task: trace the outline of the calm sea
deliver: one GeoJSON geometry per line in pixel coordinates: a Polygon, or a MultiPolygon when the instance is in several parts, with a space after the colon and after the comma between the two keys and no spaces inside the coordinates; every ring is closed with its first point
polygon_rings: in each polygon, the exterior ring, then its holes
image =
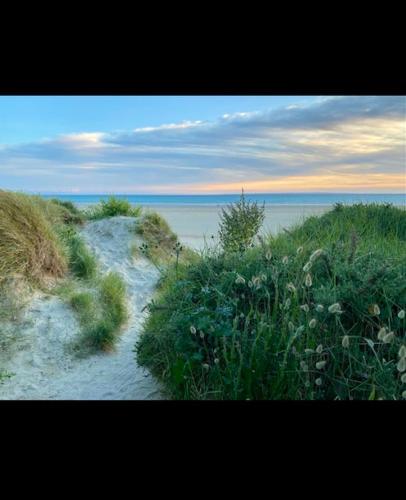
{"type": "MultiPolygon", "coordinates": [[[[324,193],[290,193],[286,194],[246,194],[246,198],[251,201],[264,202],[270,205],[331,205],[337,203],[351,204],[356,203],[391,203],[395,205],[406,205],[406,194],[372,194],[324,193]]],[[[146,205],[224,205],[239,200],[239,194],[225,194],[223,195],[114,195],[118,198],[127,199],[130,203],[146,205]]],[[[42,195],[47,198],[57,198],[61,200],[69,201],[79,204],[91,204],[108,199],[109,195],[64,194],[42,195]]]]}

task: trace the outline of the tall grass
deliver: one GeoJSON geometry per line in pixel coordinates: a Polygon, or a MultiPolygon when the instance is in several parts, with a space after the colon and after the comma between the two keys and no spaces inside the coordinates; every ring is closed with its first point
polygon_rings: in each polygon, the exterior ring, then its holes
{"type": "MultiPolygon", "coordinates": [[[[53,229],[52,224],[46,214],[40,207],[38,201],[31,197],[4,191],[0,191],[0,282],[14,275],[18,275],[37,283],[41,283],[48,277],[60,277],[67,271],[67,260],[60,242],[53,229]]],[[[51,217],[57,217],[53,213],[51,217]]]]}
{"type": "Polygon", "coordinates": [[[141,212],[141,206],[132,207],[128,200],[124,199],[120,199],[113,196],[109,197],[107,201],[101,200],[100,203],[88,209],[84,213],[86,218],[90,220],[95,220],[109,217],[118,216],[129,216],[136,217],[140,216],[141,212]]]}
{"type": "Polygon", "coordinates": [[[206,251],[194,265],[180,264],[177,274],[168,272],[150,309],[150,315],[136,348],[139,363],[149,368],[165,384],[172,397],[180,399],[400,399],[406,396],[406,211],[389,206],[359,205],[344,207],[339,205],[320,218],[313,217],[284,234],[263,239],[261,244],[242,253],[234,252],[206,251]]]}

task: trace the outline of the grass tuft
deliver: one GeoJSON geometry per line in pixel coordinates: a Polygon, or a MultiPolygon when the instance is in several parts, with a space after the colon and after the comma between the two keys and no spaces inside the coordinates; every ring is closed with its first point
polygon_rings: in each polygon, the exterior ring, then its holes
{"type": "Polygon", "coordinates": [[[99,204],[85,211],[85,217],[90,220],[95,220],[109,217],[118,216],[124,216],[139,217],[142,210],[140,206],[133,207],[126,199],[122,199],[114,197],[109,197],[107,201],[101,200],[99,204]]]}

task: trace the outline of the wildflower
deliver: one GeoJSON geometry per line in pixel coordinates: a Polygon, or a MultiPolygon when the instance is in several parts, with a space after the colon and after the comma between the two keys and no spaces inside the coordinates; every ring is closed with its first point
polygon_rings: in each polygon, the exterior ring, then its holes
{"type": "Polygon", "coordinates": [[[400,319],[404,319],[405,317],[405,309],[404,311],[403,309],[399,311],[398,314],[398,318],[400,319]]]}
{"type": "Polygon", "coordinates": [[[316,311],[319,312],[323,312],[324,310],[324,306],[322,304],[318,304],[316,307],[316,311]]]}
{"type": "Polygon", "coordinates": [[[289,298],[287,298],[285,302],[285,309],[289,309],[289,308],[291,304],[291,299],[289,298]]]}
{"type": "Polygon", "coordinates": [[[296,288],[294,284],[290,282],[291,283],[288,283],[286,287],[291,293],[295,293],[296,292],[296,288]]]}
{"type": "Polygon", "coordinates": [[[312,285],[312,278],[310,274],[311,273],[307,273],[305,279],[305,284],[307,287],[311,287],[312,285]]]}
{"type": "Polygon", "coordinates": [[[288,256],[284,256],[282,260],[282,263],[286,265],[288,263],[289,259],[289,258],[288,256]]]}
{"type": "Polygon", "coordinates": [[[309,259],[309,262],[312,263],[322,254],[325,252],[321,249],[318,249],[312,253],[309,259]]]}
{"type": "Polygon", "coordinates": [[[306,304],[304,304],[300,306],[300,310],[301,308],[304,312],[308,313],[309,311],[310,310],[308,305],[306,304]]]}
{"type": "Polygon", "coordinates": [[[204,336],[204,334],[201,330],[200,334],[200,338],[202,338],[203,340],[204,336]]]}
{"type": "Polygon", "coordinates": [[[300,366],[303,371],[308,371],[308,365],[303,361],[301,361],[300,366]]]}
{"type": "Polygon", "coordinates": [[[196,335],[196,328],[193,326],[190,327],[190,332],[194,335],[196,335]]]}
{"type": "Polygon", "coordinates": [[[383,342],[386,343],[391,343],[393,341],[395,334],[394,336],[394,332],[388,332],[383,338],[383,342]]]}
{"type": "Polygon", "coordinates": [[[314,352],[314,350],[309,348],[307,348],[303,351],[307,354],[313,354],[314,352]]]}
{"type": "Polygon", "coordinates": [[[315,381],[315,382],[317,386],[321,386],[322,384],[322,380],[321,378],[317,378],[315,381]]]}
{"type": "Polygon", "coordinates": [[[400,349],[399,350],[398,354],[399,358],[406,358],[406,345],[402,345],[400,349]]]}
{"type": "Polygon", "coordinates": [[[303,246],[299,246],[296,251],[296,252],[298,255],[302,253],[303,251],[303,246]]]}
{"type": "Polygon", "coordinates": [[[245,284],[245,279],[241,275],[237,274],[237,277],[235,281],[235,284],[245,284]]]}
{"type": "Polygon", "coordinates": [[[295,328],[293,323],[290,321],[289,320],[288,327],[289,331],[292,332],[293,332],[295,328]]]}
{"type": "Polygon", "coordinates": [[[333,314],[338,314],[342,313],[341,307],[339,303],[334,303],[328,307],[328,311],[333,314]]]}
{"type": "Polygon", "coordinates": [[[316,324],[317,324],[317,320],[314,318],[312,319],[311,319],[309,323],[309,327],[312,329],[315,328],[316,324]]]}
{"type": "Polygon", "coordinates": [[[342,340],[342,347],[347,349],[349,346],[349,336],[347,335],[345,335],[342,340]]]}
{"type": "Polygon", "coordinates": [[[380,315],[380,309],[378,305],[379,304],[371,304],[368,309],[371,315],[377,316],[380,315]]]}
{"type": "Polygon", "coordinates": [[[401,373],[405,371],[406,369],[406,358],[401,358],[397,364],[397,370],[401,373]]]}
{"type": "Polygon", "coordinates": [[[310,262],[308,262],[304,265],[303,270],[304,272],[308,272],[311,268],[312,267],[312,263],[310,262]]]}
{"type": "Polygon", "coordinates": [[[401,376],[401,381],[402,383],[406,383],[406,373],[401,376]]]}
{"type": "Polygon", "coordinates": [[[325,361],[320,361],[316,363],[316,369],[320,370],[324,368],[327,362],[325,361]]]}
{"type": "Polygon", "coordinates": [[[203,369],[207,371],[209,370],[210,366],[206,363],[202,365],[203,369]]]}
{"type": "Polygon", "coordinates": [[[323,345],[321,344],[320,343],[316,349],[316,353],[318,354],[321,354],[323,350],[323,345]]]}
{"type": "Polygon", "coordinates": [[[384,327],[382,327],[379,331],[377,335],[378,340],[381,340],[381,342],[386,334],[386,328],[384,327]]]}
{"type": "Polygon", "coordinates": [[[219,360],[220,359],[216,358],[215,357],[214,362],[216,365],[219,364],[219,360]]]}
{"type": "Polygon", "coordinates": [[[266,255],[265,256],[266,260],[270,261],[272,258],[272,253],[271,251],[267,251],[266,255]]]}

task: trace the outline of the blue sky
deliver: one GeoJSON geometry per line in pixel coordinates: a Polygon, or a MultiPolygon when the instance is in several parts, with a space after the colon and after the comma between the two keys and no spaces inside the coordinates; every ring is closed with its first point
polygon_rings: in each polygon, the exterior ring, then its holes
{"type": "Polygon", "coordinates": [[[403,192],[405,188],[405,147],[406,99],[398,96],[346,96],[342,97],[304,96],[7,96],[0,96],[0,188],[35,192],[110,193],[203,193],[239,192],[242,186],[249,192],[304,192],[308,191],[379,192],[403,192]]]}

